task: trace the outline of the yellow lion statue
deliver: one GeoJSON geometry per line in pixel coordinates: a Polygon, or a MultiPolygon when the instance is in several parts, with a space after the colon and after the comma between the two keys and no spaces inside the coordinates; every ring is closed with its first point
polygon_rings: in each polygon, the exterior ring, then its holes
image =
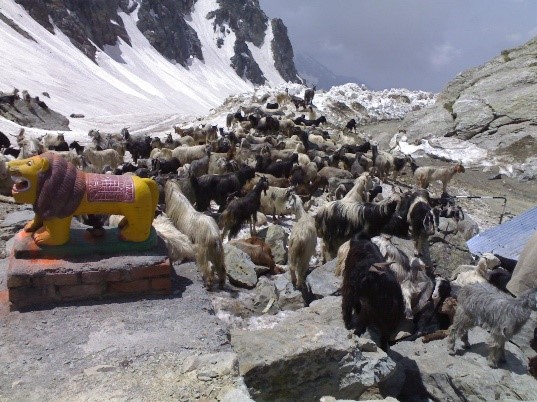
{"type": "Polygon", "coordinates": [[[148,239],[158,200],[158,187],[155,181],[134,176],[122,176],[86,173],[78,169],[72,164],[56,154],[48,152],[26,159],[9,161],[8,171],[14,183],[12,194],[16,202],[33,204],[35,215],[33,220],[27,223],[24,229],[28,232],[33,232],[33,238],[36,244],[50,246],[63,245],[69,241],[71,220],[74,215],[91,214],[116,214],[125,216],[120,227],[120,239],[138,243],[148,239]]]}

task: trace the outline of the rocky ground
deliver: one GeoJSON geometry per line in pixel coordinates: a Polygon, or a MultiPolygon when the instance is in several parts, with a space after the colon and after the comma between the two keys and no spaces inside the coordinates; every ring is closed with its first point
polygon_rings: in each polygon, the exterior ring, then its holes
{"type": "MultiPolygon", "coordinates": [[[[258,293],[249,293],[229,285],[224,292],[208,294],[203,288],[194,264],[176,266],[172,297],[165,298],[131,299],[110,302],[80,303],[26,312],[9,311],[5,278],[7,263],[5,244],[20,227],[30,212],[27,207],[4,202],[0,203],[0,248],[0,400],[116,400],[120,401],[139,400],[225,400],[232,401],[249,400],[243,377],[256,387],[262,374],[267,379],[261,382],[269,394],[252,395],[256,401],[281,397],[282,389],[275,387],[282,362],[277,359],[267,368],[268,355],[285,355],[290,375],[297,369],[300,374],[304,364],[325,365],[323,360],[316,361],[317,349],[332,350],[325,342],[347,336],[339,317],[339,299],[328,297],[310,311],[293,312],[301,307],[300,295],[289,293],[286,306],[281,299],[277,308],[271,306],[272,283],[260,280],[258,293]],[[227,316],[223,322],[218,318],[251,304],[239,302],[252,297],[252,311],[238,313],[248,317],[262,316],[245,332],[238,328],[245,327],[241,318],[227,316]],[[325,334],[308,347],[302,340],[317,331],[325,334]],[[253,368],[249,371],[244,368],[244,360],[253,368]],[[297,328],[309,328],[302,336],[297,328]],[[268,343],[255,344],[261,339],[272,340],[268,343]],[[278,309],[284,309],[271,321],[278,309]],[[19,216],[8,215],[21,210],[19,216]]],[[[479,385],[479,379],[469,374],[458,375],[458,367],[470,372],[485,369],[485,333],[477,331],[471,338],[481,345],[478,351],[453,358],[448,356],[442,340],[426,346],[419,341],[398,343],[388,357],[368,342],[352,338],[348,344],[337,346],[331,353],[343,360],[368,369],[351,375],[361,380],[348,388],[355,391],[369,387],[363,397],[379,398],[399,394],[402,400],[411,400],[420,393],[432,395],[440,400],[521,399],[527,398],[529,376],[525,375],[525,358],[534,354],[527,343],[536,316],[517,342],[520,348],[511,345],[507,368],[491,372],[490,380],[479,385]],[[439,369],[437,361],[450,361],[446,373],[439,369]],[[362,349],[362,354],[350,358],[347,350],[362,349]],[[370,369],[378,373],[376,378],[369,378],[370,369]],[[517,386],[522,389],[520,398],[514,393],[517,386]],[[410,372],[419,378],[409,377],[410,372]],[[495,386],[503,381],[502,387],[495,386]]],[[[496,225],[503,213],[504,221],[534,206],[537,182],[520,180],[501,175],[493,168],[474,167],[454,177],[448,188],[452,195],[507,196],[506,209],[499,200],[459,200],[465,212],[482,229],[496,225]]],[[[382,143],[397,129],[398,121],[367,126],[367,133],[382,143]]],[[[421,158],[416,161],[421,165],[435,165],[443,162],[429,158],[421,158]]],[[[401,178],[402,184],[411,187],[412,181],[409,172],[401,178]]],[[[281,278],[276,286],[288,287],[288,279],[281,278]]],[[[325,395],[337,395],[328,382],[325,395]]],[[[434,184],[432,191],[439,193],[439,184],[434,184]]],[[[336,370],[346,370],[344,364],[336,370]]]]}

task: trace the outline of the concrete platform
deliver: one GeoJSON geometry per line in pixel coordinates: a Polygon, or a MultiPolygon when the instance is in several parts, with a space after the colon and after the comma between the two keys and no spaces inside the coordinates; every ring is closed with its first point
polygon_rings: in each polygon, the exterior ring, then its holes
{"type": "Polygon", "coordinates": [[[22,231],[15,236],[13,247],[10,255],[7,276],[8,299],[11,303],[11,309],[18,310],[65,302],[139,295],[165,295],[171,293],[171,267],[164,242],[153,231],[148,241],[141,243],[120,242],[117,238],[117,232],[113,229],[107,229],[105,237],[97,239],[93,238],[83,229],[73,229],[70,242],[61,247],[37,247],[33,241],[30,234],[22,231]]]}

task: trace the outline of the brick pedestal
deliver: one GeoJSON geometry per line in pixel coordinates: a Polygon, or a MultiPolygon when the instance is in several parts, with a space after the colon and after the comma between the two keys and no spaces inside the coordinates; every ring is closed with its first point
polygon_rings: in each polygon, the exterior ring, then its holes
{"type": "Polygon", "coordinates": [[[171,293],[171,267],[164,242],[153,233],[152,245],[132,243],[128,248],[123,244],[117,247],[112,246],[114,242],[119,242],[114,231],[108,231],[103,239],[88,239],[85,231],[74,234],[69,244],[62,246],[66,252],[50,247],[37,248],[28,233],[20,232],[16,236],[10,258],[7,276],[8,294],[12,309],[23,309],[55,303],[93,299],[111,298],[121,296],[167,294],[171,293]],[[71,250],[79,250],[75,254],[71,250]],[[61,253],[68,256],[61,257],[61,253]]]}

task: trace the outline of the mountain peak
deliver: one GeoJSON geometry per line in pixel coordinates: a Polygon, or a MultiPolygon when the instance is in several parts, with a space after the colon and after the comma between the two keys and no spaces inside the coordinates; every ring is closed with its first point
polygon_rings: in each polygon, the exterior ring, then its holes
{"type": "Polygon", "coordinates": [[[81,113],[87,116],[127,113],[134,108],[144,113],[167,112],[190,114],[203,113],[218,105],[229,95],[250,90],[256,85],[268,84],[276,85],[288,82],[300,82],[292,57],[293,52],[286,29],[281,20],[270,20],[261,9],[257,0],[188,0],[184,1],[162,0],[89,0],[85,2],[62,0],[47,2],[28,0],[6,0],[1,8],[4,18],[0,18],[0,34],[5,39],[0,47],[7,54],[17,55],[0,61],[0,67],[7,72],[0,81],[0,90],[25,89],[34,94],[49,92],[51,107],[66,115],[81,113]],[[61,110],[68,104],[70,110],[61,110]]]}

